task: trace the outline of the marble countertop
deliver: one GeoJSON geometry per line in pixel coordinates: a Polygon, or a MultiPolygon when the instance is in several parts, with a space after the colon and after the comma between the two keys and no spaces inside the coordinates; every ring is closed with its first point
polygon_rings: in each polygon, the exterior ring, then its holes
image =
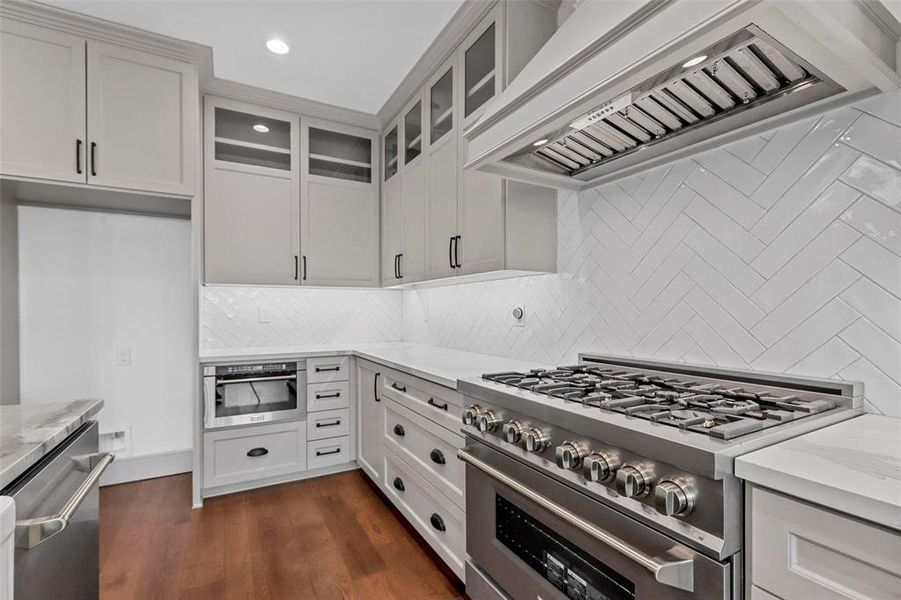
{"type": "Polygon", "coordinates": [[[98,399],[87,399],[64,402],[42,403],[32,403],[0,406],[0,489],[5,487],[54,448],[70,434],[99,411],[103,405],[103,401],[98,399]]]}
{"type": "Polygon", "coordinates": [[[524,370],[545,366],[532,362],[407,342],[388,342],[305,346],[233,349],[201,351],[200,360],[205,363],[240,360],[264,360],[294,357],[307,357],[335,355],[354,355],[456,390],[457,379],[481,376],[483,373],[513,370],[524,370]]]}
{"type": "Polygon", "coordinates": [[[749,482],[892,528],[901,530],[901,419],[874,415],[864,415],[740,457],[736,460],[735,471],[737,476],[749,482]]]}

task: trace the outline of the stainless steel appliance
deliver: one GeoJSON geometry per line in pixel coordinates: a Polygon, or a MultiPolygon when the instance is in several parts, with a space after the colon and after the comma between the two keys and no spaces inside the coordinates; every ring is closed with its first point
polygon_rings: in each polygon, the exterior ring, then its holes
{"type": "Polygon", "coordinates": [[[238,425],[284,420],[303,419],[306,413],[306,361],[291,361],[246,364],[212,365],[203,367],[204,429],[213,429],[238,425]]]}
{"type": "Polygon", "coordinates": [[[84,600],[99,597],[99,541],[98,528],[99,502],[98,483],[101,476],[113,459],[113,454],[98,452],[98,425],[89,421],[1,493],[13,497],[16,508],[14,575],[14,591],[16,598],[32,600],[84,600]]]}
{"type": "Polygon", "coordinates": [[[861,385],[851,382],[807,379],[729,371],[597,355],[580,355],[579,365],[520,373],[495,373],[457,383],[470,402],[462,417],[468,445],[458,455],[466,462],[467,542],[467,591],[474,600],[501,598],[610,600],[661,598],[742,598],[743,497],[741,481],[734,476],[733,463],[737,456],[862,413],[861,385]]]}

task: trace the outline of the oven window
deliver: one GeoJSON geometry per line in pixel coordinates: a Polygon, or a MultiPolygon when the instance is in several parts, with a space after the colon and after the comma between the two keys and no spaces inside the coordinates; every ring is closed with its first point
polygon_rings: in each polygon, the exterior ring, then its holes
{"type": "Polygon", "coordinates": [[[298,407],[296,380],[286,380],[242,382],[229,383],[226,379],[216,385],[215,417],[223,417],[294,410],[298,407]]]}
{"type": "Polygon", "coordinates": [[[600,562],[541,523],[501,496],[496,494],[496,538],[534,570],[556,587],[568,597],[574,600],[633,600],[635,596],[634,583],[600,562]]]}

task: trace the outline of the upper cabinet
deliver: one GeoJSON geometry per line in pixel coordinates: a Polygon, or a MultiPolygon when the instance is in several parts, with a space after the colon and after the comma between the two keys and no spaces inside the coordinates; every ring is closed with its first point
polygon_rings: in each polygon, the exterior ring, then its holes
{"type": "Polygon", "coordinates": [[[384,181],[386,182],[392,178],[398,171],[399,164],[398,125],[396,122],[389,131],[385,135],[383,139],[384,171],[384,181]]]}
{"type": "Polygon", "coordinates": [[[485,104],[501,91],[503,82],[501,70],[503,61],[499,36],[502,14],[503,4],[498,4],[476,29],[464,40],[459,50],[461,57],[462,81],[461,90],[463,114],[463,124],[465,128],[479,117],[485,104]]]}
{"type": "Polygon", "coordinates": [[[423,116],[422,101],[420,98],[409,108],[404,117],[404,164],[408,165],[421,155],[423,147],[423,116]]]}
{"type": "Polygon", "coordinates": [[[308,285],[379,286],[379,203],[377,179],[378,138],[375,132],[339,124],[304,119],[302,123],[301,218],[301,283],[308,285]]]}
{"type": "Polygon", "coordinates": [[[198,88],[195,68],[188,63],[4,19],[0,24],[0,52],[4,85],[0,86],[0,171],[5,176],[86,184],[148,193],[192,196],[195,190],[197,99],[198,88]]]}

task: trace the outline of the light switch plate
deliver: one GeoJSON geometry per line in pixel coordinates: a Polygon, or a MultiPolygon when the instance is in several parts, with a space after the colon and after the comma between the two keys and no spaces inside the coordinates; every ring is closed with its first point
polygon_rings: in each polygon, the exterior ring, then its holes
{"type": "Polygon", "coordinates": [[[116,362],[117,366],[132,366],[132,349],[129,347],[121,347],[116,350],[116,362]]]}

